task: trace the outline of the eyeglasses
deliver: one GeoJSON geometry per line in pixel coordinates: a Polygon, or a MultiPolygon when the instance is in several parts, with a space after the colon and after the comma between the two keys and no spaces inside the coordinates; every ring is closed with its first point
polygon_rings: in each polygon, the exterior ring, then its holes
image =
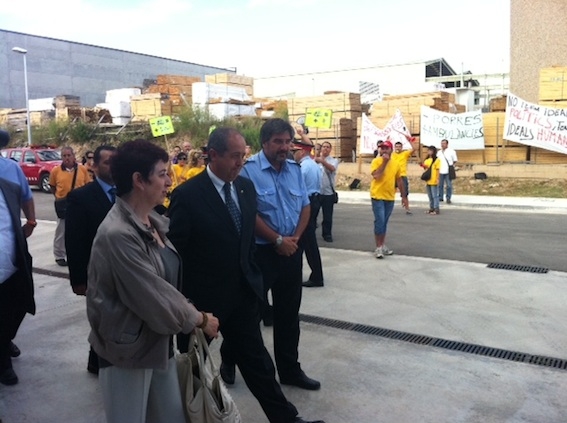
{"type": "Polygon", "coordinates": [[[177,159],[180,160],[186,161],[187,159],[187,157],[181,157],[177,159]]]}

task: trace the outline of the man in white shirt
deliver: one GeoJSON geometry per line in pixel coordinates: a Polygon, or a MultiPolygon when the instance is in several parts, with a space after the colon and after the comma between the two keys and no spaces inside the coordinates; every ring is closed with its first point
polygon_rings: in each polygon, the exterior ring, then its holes
{"type": "Polygon", "coordinates": [[[449,173],[449,167],[455,165],[458,159],[455,150],[448,148],[448,140],[444,139],[441,142],[441,150],[438,151],[438,157],[440,161],[439,189],[439,200],[440,202],[444,201],[445,186],[446,184],[446,194],[447,204],[451,204],[452,190],[452,180],[449,173]]]}
{"type": "Polygon", "coordinates": [[[332,231],[332,222],[334,206],[335,194],[336,175],[339,163],[339,160],[330,155],[332,148],[331,144],[328,142],[323,142],[320,156],[315,158],[315,161],[321,165],[323,172],[321,180],[321,189],[319,199],[323,217],[322,226],[322,233],[323,239],[327,242],[333,242],[332,231]]]}

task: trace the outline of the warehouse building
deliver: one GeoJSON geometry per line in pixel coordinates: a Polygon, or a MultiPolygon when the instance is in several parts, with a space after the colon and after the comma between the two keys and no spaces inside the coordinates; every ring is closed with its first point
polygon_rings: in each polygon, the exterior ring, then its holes
{"type": "Polygon", "coordinates": [[[58,95],[71,95],[80,97],[81,105],[89,107],[105,101],[105,94],[107,90],[131,87],[143,88],[144,84],[151,84],[159,74],[170,74],[199,76],[203,78],[206,74],[225,73],[234,73],[235,69],[226,69],[103,47],[4,30],[0,30],[0,108],[25,108],[25,98],[24,75],[22,54],[12,51],[15,46],[27,50],[26,54],[29,98],[34,99],[54,97],[58,95]]]}

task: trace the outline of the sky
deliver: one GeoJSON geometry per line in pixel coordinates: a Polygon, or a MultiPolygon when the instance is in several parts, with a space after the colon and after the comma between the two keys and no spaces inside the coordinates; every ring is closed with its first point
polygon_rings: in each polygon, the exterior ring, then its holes
{"type": "Polygon", "coordinates": [[[403,63],[444,58],[457,73],[469,70],[476,74],[509,72],[510,22],[510,0],[267,0],[50,0],[4,1],[0,15],[0,29],[8,30],[113,48],[213,66],[236,68],[238,73],[254,77],[287,75],[403,63]]]}

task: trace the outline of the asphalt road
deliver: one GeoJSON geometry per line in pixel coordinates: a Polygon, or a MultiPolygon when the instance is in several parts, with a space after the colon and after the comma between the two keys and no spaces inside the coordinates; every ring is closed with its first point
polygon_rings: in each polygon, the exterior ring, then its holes
{"type": "MultiPolygon", "coordinates": [[[[517,212],[489,211],[474,209],[452,209],[448,206],[443,207],[440,215],[432,216],[424,214],[425,209],[415,208],[413,215],[407,215],[397,204],[388,227],[387,244],[396,254],[482,263],[498,263],[519,265],[540,266],[555,270],[567,272],[565,241],[567,237],[567,228],[565,215],[541,214],[533,212],[517,212]]],[[[347,250],[374,251],[373,224],[373,217],[370,205],[363,205],[339,203],[335,209],[334,226],[333,230],[334,242],[329,244],[320,238],[320,228],[318,231],[320,246],[347,250]]],[[[56,220],[52,196],[33,189],[37,219],[56,220]]]]}

